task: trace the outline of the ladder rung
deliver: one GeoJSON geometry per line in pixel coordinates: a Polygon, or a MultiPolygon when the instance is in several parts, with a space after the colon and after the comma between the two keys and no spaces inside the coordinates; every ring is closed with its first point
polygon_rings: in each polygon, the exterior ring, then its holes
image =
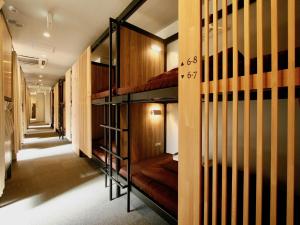
{"type": "Polygon", "coordinates": [[[128,131],[128,129],[123,129],[109,126],[101,124],[100,125],[100,126],[106,129],[114,130],[117,131],[121,132],[126,131],[128,131]]]}
{"type": "Polygon", "coordinates": [[[117,155],[117,154],[102,146],[100,146],[101,149],[110,154],[111,154],[118,159],[122,160],[126,160],[129,158],[127,157],[123,157],[119,155],[117,155]]]}

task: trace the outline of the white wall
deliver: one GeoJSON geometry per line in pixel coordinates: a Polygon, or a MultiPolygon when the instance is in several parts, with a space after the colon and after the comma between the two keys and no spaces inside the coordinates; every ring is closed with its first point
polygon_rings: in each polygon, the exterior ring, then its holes
{"type": "Polygon", "coordinates": [[[174,104],[167,104],[167,127],[166,140],[167,138],[166,152],[169,153],[173,154],[178,152],[178,104],[176,103],[174,104]]]}
{"type": "Polygon", "coordinates": [[[177,40],[173,42],[169,44],[168,43],[167,50],[167,71],[168,71],[177,67],[178,67],[179,59],[179,53],[178,44],[178,40],[177,40]]]}

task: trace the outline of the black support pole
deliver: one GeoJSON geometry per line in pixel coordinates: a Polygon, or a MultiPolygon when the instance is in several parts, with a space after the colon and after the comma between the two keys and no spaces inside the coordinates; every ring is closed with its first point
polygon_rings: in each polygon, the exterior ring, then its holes
{"type": "MultiPolygon", "coordinates": [[[[109,24],[109,102],[112,102],[112,40],[113,28],[113,24],[112,19],[110,19],[109,24]]],[[[112,157],[112,153],[111,155],[112,147],[112,142],[111,131],[110,129],[108,130],[109,134],[109,152],[110,150],[109,159],[109,173],[110,177],[109,182],[109,196],[110,202],[112,199],[112,157]]],[[[111,121],[112,123],[111,113],[112,115],[112,106],[110,103],[108,106],[108,124],[110,128],[112,126],[111,121]]]]}
{"type": "Polygon", "coordinates": [[[127,110],[127,123],[128,133],[127,138],[128,136],[127,147],[128,151],[127,156],[128,156],[127,167],[127,203],[127,212],[130,212],[130,200],[131,182],[131,168],[130,170],[131,164],[131,139],[130,130],[131,124],[130,119],[131,115],[130,108],[130,95],[128,95],[127,110]]]}
{"type": "MultiPolygon", "coordinates": [[[[120,87],[120,26],[118,22],[116,22],[116,58],[115,77],[115,87],[118,88],[120,87]]],[[[115,127],[120,128],[121,128],[120,119],[120,106],[121,105],[117,104],[115,106],[115,127]]],[[[121,133],[120,133],[117,131],[115,131],[115,144],[118,156],[119,155],[121,155],[120,140],[121,133]]],[[[118,177],[119,175],[120,167],[121,161],[120,163],[120,159],[116,159],[116,170],[118,177]]],[[[117,184],[116,189],[116,194],[117,198],[120,197],[121,191],[120,192],[120,188],[117,184]]]]}

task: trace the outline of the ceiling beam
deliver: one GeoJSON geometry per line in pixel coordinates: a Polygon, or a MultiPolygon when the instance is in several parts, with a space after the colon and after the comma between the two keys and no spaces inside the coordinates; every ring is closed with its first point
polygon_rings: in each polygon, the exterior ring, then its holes
{"type": "MultiPolygon", "coordinates": [[[[116,19],[118,21],[125,21],[135,12],[147,1],[145,0],[133,0],[123,11],[116,19]]],[[[108,39],[109,33],[109,28],[107,28],[102,34],[93,44],[91,47],[91,51],[93,52],[107,37],[108,39]]]]}

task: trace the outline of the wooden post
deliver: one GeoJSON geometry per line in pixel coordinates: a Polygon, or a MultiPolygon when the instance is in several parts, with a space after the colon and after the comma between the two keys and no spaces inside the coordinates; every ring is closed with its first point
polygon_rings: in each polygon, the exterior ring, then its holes
{"type": "Polygon", "coordinates": [[[201,4],[199,0],[179,0],[179,57],[180,61],[179,76],[179,142],[179,194],[178,221],[179,225],[198,225],[202,222],[201,209],[202,196],[200,195],[202,178],[201,173],[202,150],[201,147],[201,97],[200,83],[201,75],[201,45],[202,41],[201,20],[201,4]]]}

